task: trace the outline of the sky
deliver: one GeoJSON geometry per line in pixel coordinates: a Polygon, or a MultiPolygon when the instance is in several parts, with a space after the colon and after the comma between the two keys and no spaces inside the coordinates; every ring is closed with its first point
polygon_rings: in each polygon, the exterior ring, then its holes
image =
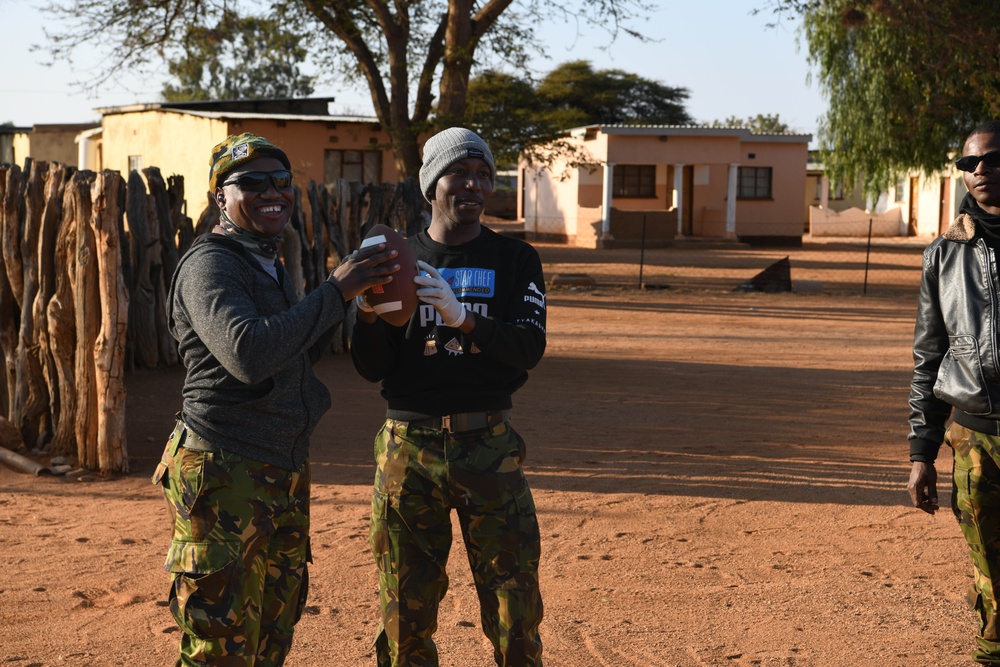
{"type": "MultiPolygon", "coordinates": [[[[797,44],[797,24],[789,23],[769,28],[770,14],[752,15],[752,8],[764,5],[766,0],[650,0],[656,8],[648,20],[634,26],[651,40],[644,43],[622,34],[613,43],[604,31],[590,31],[574,24],[553,23],[538,30],[550,58],[533,63],[541,73],[569,60],[588,59],[595,69],[619,69],[689,91],[686,109],[698,122],[776,114],[796,132],[815,135],[818,121],[827,105],[815,83],[810,83],[805,47],[797,44]]],[[[76,54],[73,65],[61,63],[46,67],[44,51],[31,51],[33,45],[45,46],[43,27],[52,19],[39,11],[39,0],[0,0],[0,14],[9,28],[0,42],[0,62],[7,63],[0,78],[0,123],[9,121],[18,126],[99,121],[95,108],[157,102],[166,76],[166,67],[128,74],[123,80],[88,93],[75,85],[101,64],[102,52],[94,47],[76,54]]],[[[313,95],[336,97],[330,113],[373,115],[370,97],[364,84],[319,85],[313,95]]]]}

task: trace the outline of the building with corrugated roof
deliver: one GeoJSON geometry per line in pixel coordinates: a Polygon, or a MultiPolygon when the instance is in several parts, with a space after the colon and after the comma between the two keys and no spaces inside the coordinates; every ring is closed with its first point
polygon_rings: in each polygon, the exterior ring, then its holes
{"type": "Polygon", "coordinates": [[[591,125],[567,130],[563,139],[571,150],[552,154],[551,165],[531,164],[523,157],[519,165],[518,212],[528,238],[562,241],[582,247],[606,247],[636,245],[644,239],[649,245],[667,245],[679,239],[723,239],[762,244],[800,244],[806,223],[803,207],[806,186],[809,134],[756,134],[745,128],[632,125],[591,125]]]}

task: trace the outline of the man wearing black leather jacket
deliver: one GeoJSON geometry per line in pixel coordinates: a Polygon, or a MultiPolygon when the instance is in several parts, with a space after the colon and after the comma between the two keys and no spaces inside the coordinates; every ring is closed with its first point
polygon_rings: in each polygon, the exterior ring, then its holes
{"type": "Polygon", "coordinates": [[[907,488],[915,506],[932,515],[938,508],[934,461],[942,441],[950,446],[954,455],[952,507],[970,549],[975,573],[971,599],[981,621],[974,658],[977,663],[1000,665],[1000,642],[997,591],[1000,587],[1000,280],[997,269],[997,256],[1000,245],[1000,121],[991,121],[976,128],[967,138],[957,164],[969,192],[961,203],[960,214],[945,233],[925,249],[919,305],[913,345],[914,371],[910,395],[910,459],[913,464],[907,488]]]}

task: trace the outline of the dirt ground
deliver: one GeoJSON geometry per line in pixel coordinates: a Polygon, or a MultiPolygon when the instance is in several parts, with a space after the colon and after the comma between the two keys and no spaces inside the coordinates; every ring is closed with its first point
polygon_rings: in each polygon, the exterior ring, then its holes
{"type": "MultiPolygon", "coordinates": [[[[907,506],[906,406],[920,249],[917,245],[876,248],[871,258],[879,273],[876,289],[861,297],[859,247],[812,243],[801,249],[689,248],[646,251],[646,279],[662,289],[633,288],[638,250],[583,251],[539,244],[548,275],[579,273],[602,276],[597,288],[550,290],[548,354],[515,398],[514,422],[529,444],[527,471],[542,527],[543,643],[548,667],[641,667],[715,665],[969,665],[976,622],[964,599],[972,570],[957,524],[948,510],[930,517],[907,506]],[[791,256],[792,278],[807,290],[776,294],[733,292],[732,286],[783,255],[791,256]]],[[[182,370],[137,371],[128,377],[127,419],[131,474],[86,482],[0,471],[0,666],[171,665],[179,635],[165,604],[169,577],[161,569],[170,534],[163,499],[149,480],[179,404],[182,370]]],[[[376,573],[367,542],[373,439],[384,407],[376,388],[358,377],[346,356],[324,358],[317,370],[334,395],[334,408],[322,421],[313,440],[313,546],[309,606],[297,632],[290,667],[372,666],[370,646],[377,620],[376,573]]],[[[485,667],[491,664],[457,531],[437,636],[443,667],[485,667]]],[[[951,461],[943,455],[938,469],[947,480],[951,461]]],[[[941,505],[951,499],[945,482],[941,505]]]]}

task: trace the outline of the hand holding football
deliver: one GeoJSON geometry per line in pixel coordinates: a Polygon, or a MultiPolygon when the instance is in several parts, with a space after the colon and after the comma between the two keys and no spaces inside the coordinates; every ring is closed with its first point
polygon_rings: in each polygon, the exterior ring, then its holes
{"type": "Polygon", "coordinates": [[[419,302],[416,292],[417,286],[412,280],[419,272],[413,252],[405,238],[388,226],[380,224],[374,226],[367,234],[360,247],[364,248],[383,243],[387,250],[395,250],[397,254],[395,260],[400,266],[399,271],[393,274],[393,280],[388,283],[371,287],[364,291],[364,299],[380,318],[394,326],[404,326],[413,314],[419,302]]]}

